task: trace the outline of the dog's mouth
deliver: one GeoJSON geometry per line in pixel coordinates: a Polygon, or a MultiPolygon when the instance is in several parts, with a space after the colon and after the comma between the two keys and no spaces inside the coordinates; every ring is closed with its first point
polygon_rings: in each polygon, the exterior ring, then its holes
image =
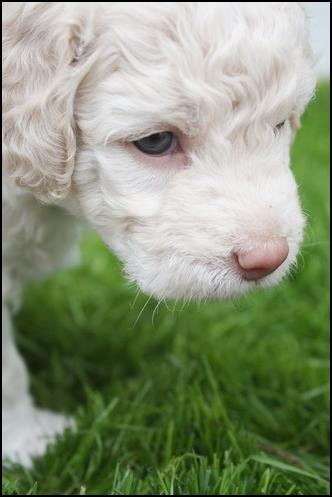
{"type": "Polygon", "coordinates": [[[210,300],[220,300],[239,296],[255,289],[271,287],[279,283],[288,272],[289,267],[293,267],[298,249],[298,244],[288,238],[287,247],[282,253],[283,242],[268,239],[266,243],[260,239],[258,246],[253,243],[251,246],[255,253],[251,254],[250,247],[240,261],[238,254],[243,252],[235,244],[222,254],[192,254],[188,251],[175,251],[168,247],[164,248],[163,252],[136,251],[136,257],[128,259],[123,258],[126,273],[131,281],[135,282],[143,292],[158,299],[175,299],[199,301],[210,300]],[[258,256],[262,265],[256,265],[256,256],[258,256]],[[251,265],[249,269],[244,265],[251,265]],[[270,249],[266,253],[266,247],[270,249]],[[270,250],[273,246],[272,255],[270,250]]]}
{"type": "MultiPolygon", "coordinates": [[[[204,295],[203,298],[215,299],[229,297],[242,294],[252,289],[259,287],[263,287],[266,281],[265,277],[252,278],[252,280],[247,279],[243,273],[237,261],[236,257],[233,254],[223,259],[217,258],[203,262],[198,260],[190,261],[194,272],[203,270],[206,274],[206,278],[209,282],[209,286],[208,295],[204,295]]],[[[198,296],[198,300],[202,297],[198,296]]]]}
{"type": "MultiPolygon", "coordinates": [[[[153,296],[158,299],[179,299],[189,301],[194,301],[217,300],[231,298],[248,292],[256,288],[262,288],[270,285],[278,281],[271,281],[268,275],[259,279],[248,280],[243,275],[234,261],[233,255],[225,258],[202,259],[187,257],[182,257],[172,258],[172,271],[169,270],[170,264],[160,264],[158,270],[153,279],[137,282],[144,292],[153,296]]],[[[280,277],[276,278],[279,282],[280,277]]]]}

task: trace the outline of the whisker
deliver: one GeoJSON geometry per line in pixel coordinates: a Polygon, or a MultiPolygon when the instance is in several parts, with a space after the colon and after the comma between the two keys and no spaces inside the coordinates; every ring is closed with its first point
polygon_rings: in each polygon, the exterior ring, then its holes
{"type": "Polygon", "coordinates": [[[178,300],[176,297],[174,304],[172,308],[172,314],[174,314],[175,310],[178,300]]]}
{"type": "Polygon", "coordinates": [[[162,304],[163,299],[159,299],[153,311],[151,319],[152,326],[154,329],[154,318],[159,306],[160,306],[161,302],[162,304]]]}
{"type": "Polygon", "coordinates": [[[186,307],[187,304],[188,306],[188,303],[186,299],[184,299],[180,309],[179,312],[179,313],[183,312],[186,307]]]}
{"type": "Polygon", "coordinates": [[[326,240],[328,241],[309,242],[309,243],[302,244],[302,247],[320,246],[326,245],[330,245],[330,241],[326,240]]]}
{"type": "Polygon", "coordinates": [[[141,293],[140,289],[138,289],[135,296],[133,301],[131,305],[130,303],[130,308],[133,309],[135,305],[139,295],[141,293]]]}
{"type": "Polygon", "coordinates": [[[166,308],[170,313],[171,311],[171,310],[165,298],[162,299],[162,300],[166,308]]]}
{"type": "Polygon", "coordinates": [[[145,309],[152,298],[152,296],[150,296],[147,300],[146,302],[139,313],[138,316],[135,321],[133,326],[129,329],[131,330],[134,329],[140,318],[145,309]]]}

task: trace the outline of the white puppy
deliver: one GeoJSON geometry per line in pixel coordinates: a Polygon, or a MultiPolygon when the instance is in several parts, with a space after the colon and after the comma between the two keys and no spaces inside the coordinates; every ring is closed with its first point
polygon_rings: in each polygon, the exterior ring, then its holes
{"type": "Polygon", "coordinates": [[[86,221],[119,256],[130,279],[136,281],[142,290],[160,299],[171,297],[188,299],[223,298],[278,282],[295,261],[305,224],[289,162],[290,145],[301,115],[314,90],[311,55],[303,11],[296,2],[233,3],[113,2],[4,2],[4,76],[3,281],[3,454],[29,464],[32,455],[43,453],[49,437],[62,431],[67,422],[64,417],[35,408],[29,394],[26,369],[13,344],[7,306],[17,301],[24,280],[42,276],[63,265],[75,262],[76,219],[86,221]]]}

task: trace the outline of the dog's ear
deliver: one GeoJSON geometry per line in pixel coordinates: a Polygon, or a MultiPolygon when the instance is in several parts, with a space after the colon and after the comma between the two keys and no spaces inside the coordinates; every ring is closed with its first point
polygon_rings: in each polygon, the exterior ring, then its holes
{"type": "Polygon", "coordinates": [[[30,189],[36,197],[45,202],[65,197],[70,188],[76,150],[76,134],[74,116],[74,98],[80,83],[91,67],[89,56],[93,42],[93,19],[82,3],[78,4],[61,2],[21,2],[9,4],[5,2],[4,10],[3,71],[3,142],[4,166],[8,174],[19,184],[30,189]]]}

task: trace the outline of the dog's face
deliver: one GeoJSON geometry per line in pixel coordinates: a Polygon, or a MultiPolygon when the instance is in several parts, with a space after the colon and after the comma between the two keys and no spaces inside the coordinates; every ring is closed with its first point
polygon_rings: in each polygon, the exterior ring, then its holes
{"type": "Polygon", "coordinates": [[[115,68],[107,77],[95,78],[91,94],[88,81],[77,104],[77,118],[85,147],[80,152],[73,178],[85,215],[110,247],[118,253],[129,276],[146,292],[159,297],[193,298],[224,297],[244,291],[258,284],[264,286],[277,282],[295,260],[302,237],[304,219],[299,203],[296,184],[290,166],[289,154],[294,124],[312,92],[310,68],[306,60],[303,15],[298,6],[225,5],[157,6],[150,5],[148,12],[141,6],[119,8],[115,36],[117,49],[113,63],[115,68]],[[287,258],[274,272],[260,279],[246,280],[233,257],[236,252],[281,236],[287,239],[289,250],[287,258]]]}
{"type": "Polygon", "coordinates": [[[314,84],[303,12],[296,3],[172,3],[103,3],[104,12],[96,22],[96,33],[82,50],[82,57],[94,59],[78,86],[74,101],[74,117],[78,143],[72,172],[71,197],[90,224],[120,257],[130,278],[136,281],[142,290],[159,298],[188,298],[227,297],[257,286],[267,286],[279,281],[296,259],[304,228],[304,217],[299,203],[296,184],[290,166],[290,146],[298,120],[312,94],[314,84]],[[248,271],[262,268],[271,254],[278,260],[256,277],[248,277],[248,271]],[[249,267],[244,263],[248,253],[259,259],[249,267]]]}

